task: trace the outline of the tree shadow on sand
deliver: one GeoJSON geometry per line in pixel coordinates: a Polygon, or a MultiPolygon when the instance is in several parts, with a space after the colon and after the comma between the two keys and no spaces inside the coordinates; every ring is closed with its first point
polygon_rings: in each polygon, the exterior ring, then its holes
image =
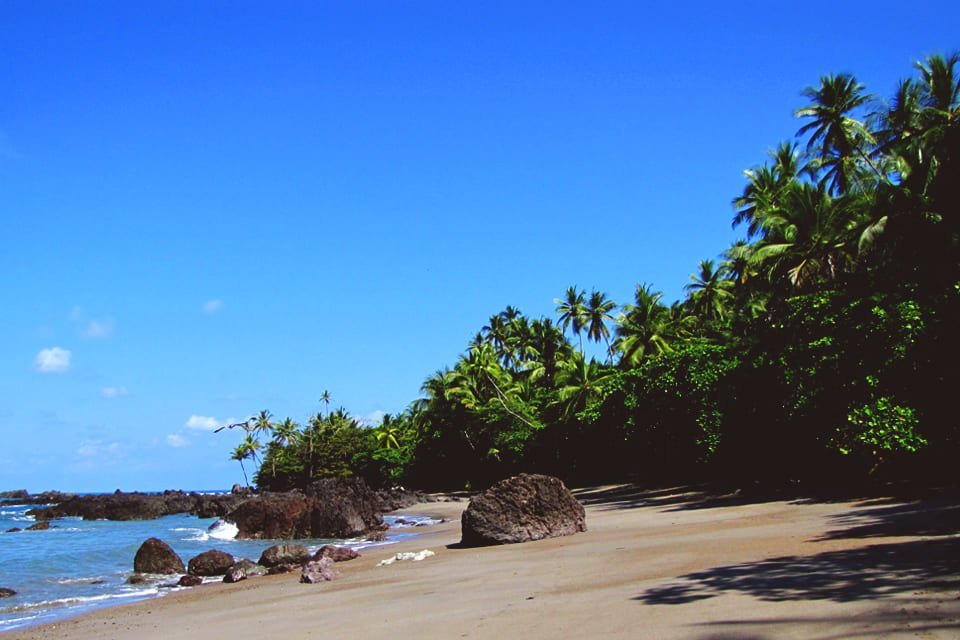
{"type": "Polygon", "coordinates": [[[767,601],[806,600],[825,600],[844,602],[877,598],[922,590],[954,590],[960,588],[960,540],[952,539],[925,540],[879,545],[853,550],[831,551],[805,557],[792,556],[714,568],[681,576],[676,583],[650,589],[633,599],[649,604],[683,604],[731,592],[745,594],[767,601]]]}

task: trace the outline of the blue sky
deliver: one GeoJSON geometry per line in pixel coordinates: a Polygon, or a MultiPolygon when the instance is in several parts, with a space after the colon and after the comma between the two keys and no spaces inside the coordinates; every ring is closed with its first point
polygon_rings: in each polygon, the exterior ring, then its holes
{"type": "Polygon", "coordinates": [[[637,283],[649,282],[675,300],[700,260],[714,257],[736,239],[729,202],[744,187],[743,171],[796,131],[800,91],[826,72],[852,71],[873,91],[888,96],[918,58],[957,49],[958,10],[949,3],[737,3],[644,7],[639,3],[503,3],[137,2],[0,2],[0,214],[2,218],[0,360],[0,488],[96,490],[228,487],[243,477],[228,455],[238,435],[209,429],[264,409],[300,420],[319,409],[323,389],[356,417],[403,410],[430,373],[452,363],[489,316],[512,304],[531,316],[550,315],[565,287],[598,288],[627,303],[637,283]]]}

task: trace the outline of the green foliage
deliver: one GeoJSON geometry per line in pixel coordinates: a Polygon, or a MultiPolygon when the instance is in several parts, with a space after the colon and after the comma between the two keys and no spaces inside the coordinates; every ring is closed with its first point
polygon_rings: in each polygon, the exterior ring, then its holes
{"type": "Polygon", "coordinates": [[[836,435],[836,445],[843,454],[866,453],[875,458],[879,458],[883,453],[915,452],[928,443],[919,433],[919,421],[915,409],[895,403],[893,398],[884,395],[874,401],[854,408],[847,416],[847,425],[838,429],[836,435]]]}

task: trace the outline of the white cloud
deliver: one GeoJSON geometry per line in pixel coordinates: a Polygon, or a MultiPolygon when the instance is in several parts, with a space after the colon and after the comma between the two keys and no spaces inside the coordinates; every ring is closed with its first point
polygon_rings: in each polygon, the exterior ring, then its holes
{"type": "Polygon", "coordinates": [[[98,340],[105,339],[111,336],[113,332],[113,323],[111,319],[99,320],[94,319],[89,321],[86,326],[82,331],[83,336],[92,340],[98,340]]]}
{"type": "Polygon", "coordinates": [[[221,423],[213,417],[197,415],[191,415],[184,426],[188,429],[200,431],[212,431],[221,427],[221,423]]]}
{"type": "Polygon", "coordinates": [[[52,347],[39,351],[35,359],[35,366],[36,370],[42,373],[64,373],[69,370],[71,362],[71,351],[57,347],[52,347]]]}
{"type": "Polygon", "coordinates": [[[208,314],[212,314],[216,313],[222,309],[224,305],[223,301],[219,299],[211,299],[204,303],[203,308],[204,313],[208,314]]]}
{"type": "Polygon", "coordinates": [[[169,446],[176,448],[181,448],[189,445],[189,440],[178,434],[170,434],[166,436],[166,441],[169,446]]]}
{"type": "Polygon", "coordinates": [[[387,412],[380,410],[376,410],[359,419],[359,422],[368,427],[379,425],[382,421],[387,412]]]}
{"type": "Polygon", "coordinates": [[[77,455],[83,458],[106,457],[115,458],[123,456],[125,452],[123,445],[117,442],[105,443],[98,441],[84,441],[76,451],[77,455]]]}
{"type": "Polygon", "coordinates": [[[106,387],[101,390],[101,396],[108,399],[112,399],[128,395],[128,389],[124,386],[119,386],[117,387],[106,387]]]}

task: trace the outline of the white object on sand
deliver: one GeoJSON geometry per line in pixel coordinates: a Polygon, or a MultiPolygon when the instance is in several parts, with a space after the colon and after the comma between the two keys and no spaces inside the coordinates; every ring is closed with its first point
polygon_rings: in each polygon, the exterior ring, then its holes
{"type": "Polygon", "coordinates": [[[429,549],[425,549],[418,552],[409,552],[399,553],[392,557],[379,562],[377,566],[383,566],[390,565],[397,561],[410,560],[416,562],[435,555],[435,553],[429,549]]]}

